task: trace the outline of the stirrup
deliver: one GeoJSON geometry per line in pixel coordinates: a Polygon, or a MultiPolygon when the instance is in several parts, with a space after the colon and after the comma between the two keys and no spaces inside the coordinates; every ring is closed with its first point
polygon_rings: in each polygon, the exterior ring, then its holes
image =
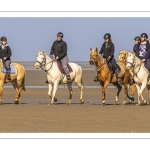
{"type": "Polygon", "coordinates": [[[96,76],[94,79],[95,82],[98,82],[98,80],[96,76]]]}

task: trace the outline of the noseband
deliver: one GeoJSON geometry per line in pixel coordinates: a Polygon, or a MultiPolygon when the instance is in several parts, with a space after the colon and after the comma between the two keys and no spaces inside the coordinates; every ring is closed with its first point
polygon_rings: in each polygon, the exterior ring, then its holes
{"type": "Polygon", "coordinates": [[[90,57],[90,58],[94,63],[94,64],[96,71],[100,71],[103,67],[106,62],[105,63],[105,59],[104,61],[100,67],[101,68],[97,68],[96,64],[98,61],[98,54],[96,58],[96,59],[90,57]]]}
{"type": "Polygon", "coordinates": [[[47,72],[52,68],[53,62],[54,60],[51,61],[46,64],[46,59],[44,54],[39,54],[44,56],[44,59],[41,61],[43,62],[35,61],[40,64],[40,68],[45,72],[47,72]],[[51,62],[52,64],[48,70],[44,69],[43,67],[45,64],[45,67],[48,63],[49,65],[51,62]]]}

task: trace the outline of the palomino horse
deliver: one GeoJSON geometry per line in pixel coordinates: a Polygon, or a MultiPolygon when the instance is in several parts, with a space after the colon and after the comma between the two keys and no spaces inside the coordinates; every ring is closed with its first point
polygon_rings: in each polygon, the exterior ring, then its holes
{"type": "Polygon", "coordinates": [[[49,105],[53,105],[54,101],[58,101],[57,100],[55,97],[55,96],[59,82],[62,81],[61,83],[63,84],[67,84],[67,85],[69,92],[69,99],[67,103],[68,105],[71,104],[72,96],[73,92],[72,87],[72,82],[74,81],[76,83],[80,90],[80,102],[83,103],[84,103],[84,101],[82,97],[83,92],[82,77],[82,68],[78,65],[75,63],[69,63],[73,71],[73,72],[70,73],[71,82],[67,83],[67,79],[65,75],[60,72],[57,65],[57,61],[52,59],[43,52],[45,51],[40,52],[40,50],[37,55],[37,60],[35,64],[35,68],[37,69],[42,68],[46,73],[47,71],[47,79],[49,83],[49,86],[48,95],[51,99],[49,105]],[[43,69],[44,68],[46,69],[43,69]]]}
{"type": "MultiPolygon", "coordinates": [[[[120,51],[120,52],[118,56],[118,62],[124,63],[125,67],[126,66],[127,58],[128,51],[127,50],[124,50],[120,51]]],[[[134,94],[136,89],[136,85],[134,83],[132,86],[131,95],[128,94],[128,98],[133,101],[134,101],[134,94]]],[[[132,77],[133,74],[131,70],[131,68],[129,71],[132,77]]],[[[131,102],[131,101],[130,100],[130,102],[131,102]]]]}
{"type": "MultiPolygon", "coordinates": [[[[122,86],[118,83],[118,79],[115,74],[113,76],[110,72],[108,68],[106,60],[103,58],[102,58],[101,54],[98,53],[98,49],[97,48],[95,49],[90,48],[91,52],[90,53],[90,62],[89,60],[90,65],[95,65],[97,72],[97,78],[100,82],[100,84],[102,87],[102,105],[105,105],[105,90],[110,83],[117,87],[116,104],[119,104],[119,93],[121,92],[122,86]]],[[[128,82],[129,83],[131,79],[129,72],[129,70],[125,69],[125,67],[124,63],[119,62],[118,65],[120,66],[121,70],[118,76],[119,76],[120,79],[122,79],[122,82],[124,86],[125,92],[125,98],[122,104],[125,105],[126,103],[126,102],[129,86],[128,82]]]]}
{"type": "MultiPolygon", "coordinates": [[[[146,86],[148,87],[147,88],[150,86],[147,86],[148,81],[146,80],[148,80],[149,72],[147,70],[146,68],[145,70],[144,63],[142,63],[140,59],[136,57],[134,53],[132,53],[128,52],[127,57],[127,63],[126,68],[129,69],[133,68],[133,78],[136,84],[137,89],[138,93],[138,104],[137,102],[136,106],[139,106],[141,102],[140,103],[140,98],[141,98],[144,104],[149,104],[149,102],[145,100],[142,94],[142,93],[146,86]]],[[[148,91],[150,90],[149,88],[148,91]]]]}
{"type": "Polygon", "coordinates": [[[11,83],[16,91],[17,92],[15,100],[16,105],[17,104],[21,103],[20,102],[21,93],[22,89],[25,91],[26,91],[25,86],[25,70],[23,66],[17,63],[12,63],[12,65],[13,65],[15,69],[15,73],[13,74],[11,74],[11,81],[10,81],[6,79],[5,78],[5,73],[2,72],[3,66],[3,62],[1,58],[0,60],[0,104],[2,104],[2,100],[3,90],[4,82],[6,83],[11,82],[11,83]]]}

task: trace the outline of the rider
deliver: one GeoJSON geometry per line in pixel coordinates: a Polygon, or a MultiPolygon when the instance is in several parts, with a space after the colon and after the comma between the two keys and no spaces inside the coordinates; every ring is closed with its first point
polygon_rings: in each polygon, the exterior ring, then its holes
{"type": "Polygon", "coordinates": [[[150,44],[148,39],[148,35],[146,33],[142,33],[141,36],[141,43],[139,49],[140,50],[136,52],[139,54],[139,57],[143,63],[144,62],[146,61],[147,64],[150,69],[150,44]]]}
{"type": "Polygon", "coordinates": [[[137,46],[135,54],[141,61],[142,62],[146,62],[149,68],[149,72],[150,70],[150,44],[148,39],[148,35],[146,33],[142,33],[141,36],[141,42],[139,42],[138,46],[137,46]]]}
{"type": "Polygon", "coordinates": [[[139,48],[141,42],[141,38],[138,36],[137,36],[134,38],[135,44],[133,48],[133,51],[136,55],[137,53],[136,52],[139,48]]]}
{"type": "MultiPolygon", "coordinates": [[[[106,58],[108,63],[109,61],[113,66],[115,69],[115,73],[118,78],[118,72],[119,74],[118,66],[117,68],[116,62],[114,58],[114,50],[115,48],[113,43],[112,42],[111,35],[108,33],[106,33],[103,38],[104,38],[105,42],[103,43],[100,51],[99,54],[103,55],[103,58],[106,58]]],[[[96,82],[98,81],[96,76],[94,79],[95,83],[96,82]]]]}
{"type": "Polygon", "coordinates": [[[4,64],[4,68],[5,66],[7,73],[6,71],[7,77],[8,78],[6,79],[11,80],[10,73],[11,69],[10,66],[11,62],[10,58],[12,53],[10,48],[7,43],[7,38],[4,36],[2,36],[1,39],[0,54],[0,59],[2,59],[4,64]]]}
{"type": "MultiPolygon", "coordinates": [[[[70,82],[71,80],[69,72],[68,66],[67,66],[69,61],[67,53],[67,44],[64,40],[63,42],[63,36],[64,36],[62,32],[58,32],[57,35],[57,40],[53,42],[53,44],[51,48],[50,54],[50,58],[53,58],[53,53],[54,55],[56,60],[61,62],[63,68],[67,77],[67,82],[70,82]]],[[[47,80],[46,83],[48,82],[47,80]]]]}
{"type": "Polygon", "coordinates": [[[106,58],[108,62],[110,62],[113,66],[115,69],[115,73],[117,77],[118,75],[118,71],[119,71],[117,66],[116,63],[115,59],[114,58],[114,50],[115,48],[113,42],[112,44],[111,35],[108,33],[106,33],[103,38],[104,38],[105,41],[102,45],[101,49],[99,53],[104,56],[102,57],[105,58],[106,58]]]}

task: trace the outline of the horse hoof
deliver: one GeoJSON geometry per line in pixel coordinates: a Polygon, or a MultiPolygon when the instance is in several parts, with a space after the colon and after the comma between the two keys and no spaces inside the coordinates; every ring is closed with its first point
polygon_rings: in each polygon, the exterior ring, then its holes
{"type": "Polygon", "coordinates": [[[83,105],[84,104],[84,100],[82,99],[80,99],[80,101],[83,105]]]}
{"type": "Polygon", "coordinates": [[[119,105],[119,102],[116,102],[116,105],[119,105]]]}
{"type": "Polygon", "coordinates": [[[122,105],[126,105],[125,101],[124,103],[123,101],[122,105]]]}
{"type": "Polygon", "coordinates": [[[71,104],[71,100],[68,100],[67,105],[70,105],[71,104]]]}
{"type": "Polygon", "coordinates": [[[54,98],[54,102],[57,102],[57,98],[54,98]]]}
{"type": "Polygon", "coordinates": [[[19,104],[19,101],[15,101],[15,104],[19,104]]]}
{"type": "Polygon", "coordinates": [[[103,103],[102,102],[102,106],[105,106],[107,104],[103,103]]]}
{"type": "Polygon", "coordinates": [[[140,106],[140,104],[136,104],[136,106],[140,106]]]}
{"type": "Polygon", "coordinates": [[[148,103],[145,99],[144,102],[145,105],[148,104],[148,103]]]}
{"type": "Polygon", "coordinates": [[[53,102],[51,102],[47,105],[53,105],[53,102]]]}

